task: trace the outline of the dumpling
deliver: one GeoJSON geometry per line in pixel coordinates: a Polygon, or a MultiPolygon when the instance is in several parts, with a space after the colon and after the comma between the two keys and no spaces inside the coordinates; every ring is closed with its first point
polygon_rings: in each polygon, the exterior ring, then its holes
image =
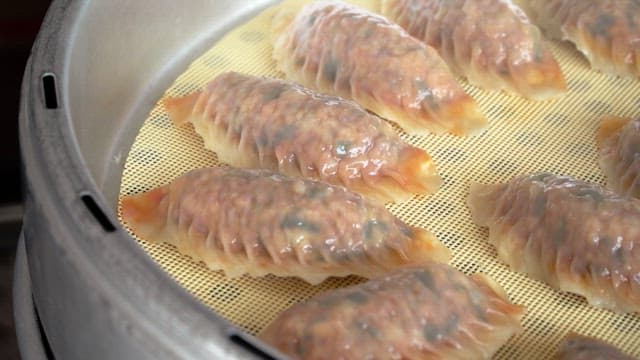
{"type": "Polygon", "coordinates": [[[556,360],[635,360],[635,358],[629,356],[613,346],[605,342],[598,339],[581,335],[575,333],[571,333],[563,339],[558,352],[555,357],[556,360]]]}
{"type": "Polygon", "coordinates": [[[413,36],[423,41],[437,50],[453,72],[466,77],[470,83],[489,90],[506,90],[529,98],[541,100],[551,98],[565,93],[567,88],[565,80],[560,67],[547,46],[538,28],[531,23],[524,12],[510,0],[382,0],[382,13],[405,29],[413,36]]]}
{"type": "Polygon", "coordinates": [[[281,276],[297,276],[315,285],[327,277],[354,274],[366,277],[375,276],[398,267],[421,265],[427,260],[448,261],[450,252],[428,231],[406,225],[380,205],[371,202],[345,188],[305,179],[290,178],[270,171],[227,168],[206,168],[190,171],[169,184],[144,193],[125,197],[121,201],[122,218],[134,234],[147,241],[174,244],[180,252],[202,261],[214,270],[224,270],[228,276],[235,277],[247,273],[253,276],[261,276],[269,273],[281,276]]]}
{"type": "Polygon", "coordinates": [[[201,91],[182,98],[170,98],[165,101],[166,108],[176,124],[192,123],[197,133],[203,137],[206,147],[218,154],[220,160],[234,166],[271,169],[293,176],[303,176],[345,186],[353,190],[382,201],[404,201],[415,193],[426,194],[436,192],[441,182],[431,158],[426,152],[402,141],[389,124],[350,101],[313,92],[295,84],[276,79],[262,78],[232,72],[219,75],[201,91]]]}
{"type": "Polygon", "coordinates": [[[599,155],[599,162],[602,169],[607,178],[608,186],[620,194],[633,197],[640,198],[640,118],[634,119],[609,116],[603,119],[598,135],[599,155]]]}
{"type": "Polygon", "coordinates": [[[620,197],[602,186],[577,180],[570,177],[540,173],[518,177],[505,184],[488,185],[472,184],[468,201],[475,224],[489,227],[489,242],[496,246],[499,258],[516,271],[524,273],[535,279],[543,281],[555,288],[585,296],[591,305],[621,312],[640,312],[640,200],[620,197]]]}
{"type": "Polygon", "coordinates": [[[430,359],[435,358],[458,359],[469,359],[490,358],[512,335],[521,331],[520,319],[525,308],[511,303],[502,289],[487,276],[476,274],[469,277],[448,265],[431,263],[420,269],[403,269],[383,277],[354,286],[322,293],[302,303],[296,304],[279,315],[260,335],[263,340],[294,359],[430,359]]]}
{"type": "Polygon", "coordinates": [[[632,77],[640,76],[640,62],[638,57],[640,53],[640,3],[636,0],[520,0],[533,21],[545,31],[547,35],[555,39],[568,40],[575,44],[578,50],[583,53],[590,62],[593,68],[609,74],[632,77]]]}
{"type": "Polygon", "coordinates": [[[297,0],[284,3],[273,19],[274,50],[273,55],[279,69],[286,74],[287,78],[314,89],[354,100],[367,109],[399,124],[403,129],[412,134],[441,133],[449,132],[458,135],[474,134],[486,126],[487,120],[480,112],[475,102],[459,85],[447,66],[434,49],[413,38],[400,27],[383,17],[338,1],[316,1],[296,11],[302,4],[297,0]]]}

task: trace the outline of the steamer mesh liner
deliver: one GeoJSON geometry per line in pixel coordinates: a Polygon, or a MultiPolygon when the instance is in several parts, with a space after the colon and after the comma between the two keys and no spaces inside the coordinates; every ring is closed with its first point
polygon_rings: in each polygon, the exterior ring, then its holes
{"type": "MultiPolygon", "coordinates": [[[[555,101],[536,102],[495,92],[484,92],[462,81],[465,90],[475,98],[490,121],[490,127],[480,136],[465,138],[449,136],[402,136],[407,142],[427,150],[433,157],[445,184],[436,194],[428,197],[417,196],[406,202],[389,206],[390,210],[408,224],[428,228],[453,252],[452,265],[468,274],[483,272],[495,279],[508,293],[512,301],[528,308],[523,320],[524,332],[512,338],[496,355],[497,359],[550,358],[555,351],[562,337],[570,331],[597,337],[614,344],[633,356],[640,357],[640,314],[623,315],[590,307],[582,297],[552,290],[542,283],[512,272],[498,260],[495,249],[487,243],[488,231],[475,225],[465,204],[470,182],[494,183],[507,181],[517,174],[540,171],[549,171],[603,184],[605,179],[598,166],[595,134],[601,115],[640,116],[640,81],[613,77],[593,72],[584,58],[568,43],[550,42],[552,50],[561,65],[570,87],[569,93],[555,101]]],[[[247,276],[230,279],[181,254],[171,245],[150,243],[137,238],[142,247],[179,283],[201,301],[218,313],[252,334],[257,334],[284,309],[321,291],[363,281],[355,277],[328,280],[315,287],[297,279],[269,277],[255,279],[247,276]]],[[[189,125],[179,129],[172,124],[162,106],[157,104],[143,124],[127,158],[120,189],[121,196],[141,192],[169,182],[188,170],[219,164],[215,154],[205,149],[200,138],[189,125]]],[[[165,96],[184,95],[196,90],[220,73],[231,70],[254,75],[282,77],[271,58],[269,26],[273,9],[268,9],[247,23],[235,29],[194,62],[167,92],[165,96]]],[[[370,9],[377,9],[377,0],[359,0],[351,2],[370,9]]]]}

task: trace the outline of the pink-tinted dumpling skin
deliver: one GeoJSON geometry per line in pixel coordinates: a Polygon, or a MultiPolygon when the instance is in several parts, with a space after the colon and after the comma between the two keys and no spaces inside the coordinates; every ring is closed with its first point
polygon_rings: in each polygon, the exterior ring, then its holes
{"type": "Polygon", "coordinates": [[[597,139],[599,147],[599,164],[607,179],[607,185],[621,195],[640,198],[640,118],[624,118],[612,116],[606,116],[602,120],[597,139]]]}
{"type": "Polygon", "coordinates": [[[539,29],[532,24],[524,12],[510,0],[382,0],[382,14],[396,22],[412,35],[436,49],[455,74],[464,76],[472,84],[488,90],[503,90],[536,100],[544,100],[562,95],[568,89],[560,67],[543,38],[539,29]]]}
{"type": "Polygon", "coordinates": [[[264,78],[230,72],[219,75],[199,91],[185,97],[165,99],[165,107],[175,124],[191,123],[204,141],[205,147],[217,153],[219,160],[232,166],[269,169],[289,175],[311,178],[342,186],[383,202],[401,202],[416,194],[431,194],[439,188],[441,181],[431,157],[423,150],[405,143],[389,124],[351,101],[314,92],[299,85],[278,79],[264,78]]]}
{"type": "Polygon", "coordinates": [[[432,263],[417,269],[404,269],[359,285],[326,292],[291,307],[278,316],[260,335],[263,340],[294,359],[489,359],[512,335],[521,332],[520,319],[524,311],[524,307],[512,304],[498,285],[486,276],[478,274],[468,277],[449,265],[432,263]]]}
{"type": "Polygon", "coordinates": [[[575,333],[571,333],[564,338],[556,355],[554,360],[635,360],[637,359],[623,353],[621,350],[601,340],[591,337],[580,335],[575,333]]]}
{"type": "Polygon", "coordinates": [[[621,196],[602,186],[568,177],[545,173],[518,176],[506,183],[490,185],[472,184],[468,201],[475,224],[489,228],[489,242],[496,246],[499,258],[514,270],[546,283],[553,288],[583,295],[591,305],[619,312],[640,312],[640,200],[621,196]]]}
{"type": "Polygon", "coordinates": [[[640,3],[635,0],[518,0],[535,23],[551,38],[561,40],[567,40],[575,44],[577,48],[589,61],[594,69],[613,75],[637,78],[640,74],[640,3]]]}
{"type": "Polygon", "coordinates": [[[124,197],[121,201],[122,219],[135,235],[150,242],[163,242],[175,245],[180,252],[202,261],[213,270],[222,270],[231,277],[247,274],[254,276],[273,274],[279,276],[297,276],[314,285],[331,276],[346,276],[352,274],[368,277],[379,275],[394,269],[409,266],[418,266],[427,261],[449,261],[449,251],[427,230],[408,226],[390,213],[386,208],[344,188],[316,181],[289,177],[266,170],[255,170],[219,167],[192,170],[168,184],[144,193],[124,197]]]}
{"type": "Polygon", "coordinates": [[[356,101],[365,108],[397,124],[410,134],[447,133],[458,135],[468,135],[477,133],[486,127],[487,119],[480,112],[476,103],[462,88],[436,50],[412,37],[398,25],[379,15],[340,1],[316,1],[306,5],[304,1],[292,0],[283,3],[274,17],[272,28],[274,49],[273,56],[279,69],[291,80],[313,89],[356,101]]]}

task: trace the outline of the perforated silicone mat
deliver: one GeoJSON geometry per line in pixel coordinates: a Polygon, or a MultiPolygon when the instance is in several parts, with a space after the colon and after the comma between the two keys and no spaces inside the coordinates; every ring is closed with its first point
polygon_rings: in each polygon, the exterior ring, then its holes
{"type": "MultiPolygon", "coordinates": [[[[471,180],[487,183],[504,182],[519,174],[538,171],[550,171],[604,184],[604,178],[598,166],[595,133],[601,115],[640,116],[640,81],[613,77],[594,72],[571,44],[551,42],[552,51],[561,64],[570,88],[568,95],[554,101],[536,102],[495,92],[484,92],[461,81],[466,91],[474,97],[490,121],[490,126],[482,135],[466,138],[447,136],[401,136],[407,141],[428,151],[433,157],[445,183],[436,194],[428,197],[416,197],[404,203],[388,206],[393,213],[409,224],[430,229],[453,253],[452,265],[468,274],[483,271],[504,287],[513,302],[525,305],[528,310],[523,320],[524,332],[512,338],[495,356],[500,359],[549,358],[554,353],[562,337],[571,330],[611,342],[632,355],[640,357],[640,314],[623,315],[591,307],[579,296],[555,291],[543,284],[511,271],[498,261],[494,248],[487,243],[488,231],[473,224],[465,201],[471,180]]],[[[362,280],[354,277],[330,279],[315,287],[293,278],[226,278],[222,273],[208,270],[206,266],[178,253],[174,247],[166,244],[152,244],[142,239],[137,239],[142,247],[178,282],[206,305],[250,333],[256,334],[286,308],[323,290],[354,284],[362,280]]],[[[162,106],[158,105],[153,109],[141,128],[126,161],[120,193],[124,195],[141,192],[169,182],[188,170],[219,164],[215,154],[207,150],[191,127],[177,128],[170,121],[162,106]]],[[[273,10],[269,9],[231,32],[195,61],[167,92],[165,96],[185,95],[198,89],[220,73],[231,70],[256,75],[282,77],[271,58],[269,26],[273,10]]],[[[377,0],[359,0],[351,2],[370,9],[377,9],[377,0]]]]}

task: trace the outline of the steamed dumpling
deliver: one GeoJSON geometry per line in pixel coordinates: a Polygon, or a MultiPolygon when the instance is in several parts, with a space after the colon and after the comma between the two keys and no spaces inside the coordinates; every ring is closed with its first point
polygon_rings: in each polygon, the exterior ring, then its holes
{"type": "Polygon", "coordinates": [[[269,273],[281,276],[297,276],[313,284],[318,283],[330,276],[343,276],[354,274],[366,277],[375,276],[399,267],[420,265],[429,260],[448,261],[449,251],[428,231],[406,225],[380,205],[371,202],[344,188],[310,180],[291,178],[265,170],[251,170],[228,168],[206,168],[190,171],[169,184],[144,193],[124,197],[121,201],[122,219],[138,237],[151,242],[164,242],[175,245],[180,252],[202,261],[214,270],[224,270],[227,275],[233,277],[247,273],[253,276],[261,276],[269,273]]]}
{"type": "Polygon", "coordinates": [[[492,185],[472,184],[468,201],[475,224],[489,227],[489,242],[496,246],[499,258],[515,270],[547,283],[554,288],[583,295],[591,305],[621,312],[640,312],[640,200],[622,197],[599,185],[585,182],[564,176],[541,173],[516,177],[508,183],[492,185]]]}
{"type": "Polygon", "coordinates": [[[621,351],[613,346],[605,342],[595,338],[581,335],[575,333],[571,333],[563,339],[558,352],[555,357],[556,360],[636,360],[636,359],[625,354],[621,351]]]}
{"type": "Polygon", "coordinates": [[[534,22],[544,30],[548,36],[560,40],[569,40],[586,56],[593,68],[609,74],[632,77],[638,77],[640,73],[640,3],[636,0],[519,0],[534,22]]]}
{"type": "Polygon", "coordinates": [[[382,13],[400,25],[412,35],[436,49],[454,72],[467,78],[470,83],[489,90],[506,90],[529,98],[543,100],[566,93],[566,83],[560,67],[547,46],[538,28],[531,23],[525,13],[510,0],[382,0],[382,13]]]}
{"type": "Polygon", "coordinates": [[[449,132],[458,135],[467,135],[477,132],[486,126],[487,120],[479,111],[475,102],[460,86],[436,51],[408,34],[402,28],[383,17],[354,6],[337,1],[316,1],[299,9],[303,2],[297,0],[285,2],[273,20],[274,50],[273,55],[279,69],[286,74],[287,78],[317,90],[354,100],[364,107],[400,125],[403,129],[412,134],[441,133],[449,132]]]}
{"type": "Polygon", "coordinates": [[[323,293],[290,308],[277,317],[261,334],[261,338],[294,359],[489,359],[512,335],[521,331],[520,319],[525,309],[511,303],[502,289],[487,276],[476,274],[469,277],[448,265],[431,263],[419,269],[405,269],[359,285],[323,293]]]}
{"type": "Polygon", "coordinates": [[[166,99],[165,105],[175,124],[192,123],[197,133],[201,135],[207,148],[217,153],[220,160],[233,166],[272,169],[288,175],[308,177],[343,186],[381,201],[404,201],[415,193],[424,194],[436,192],[441,182],[431,157],[424,151],[402,141],[389,124],[350,101],[313,92],[298,85],[277,79],[261,78],[232,72],[219,75],[200,91],[186,97],[166,99]]]}
{"type": "Polygon", "coordinates": [[[598,135],[599,155],[599,162],[602,169],[607,178],[608,185],[615,191],[622,195],[640,198],[640,118],[633,119],[608,116],[603,119],[598,135]]]}

